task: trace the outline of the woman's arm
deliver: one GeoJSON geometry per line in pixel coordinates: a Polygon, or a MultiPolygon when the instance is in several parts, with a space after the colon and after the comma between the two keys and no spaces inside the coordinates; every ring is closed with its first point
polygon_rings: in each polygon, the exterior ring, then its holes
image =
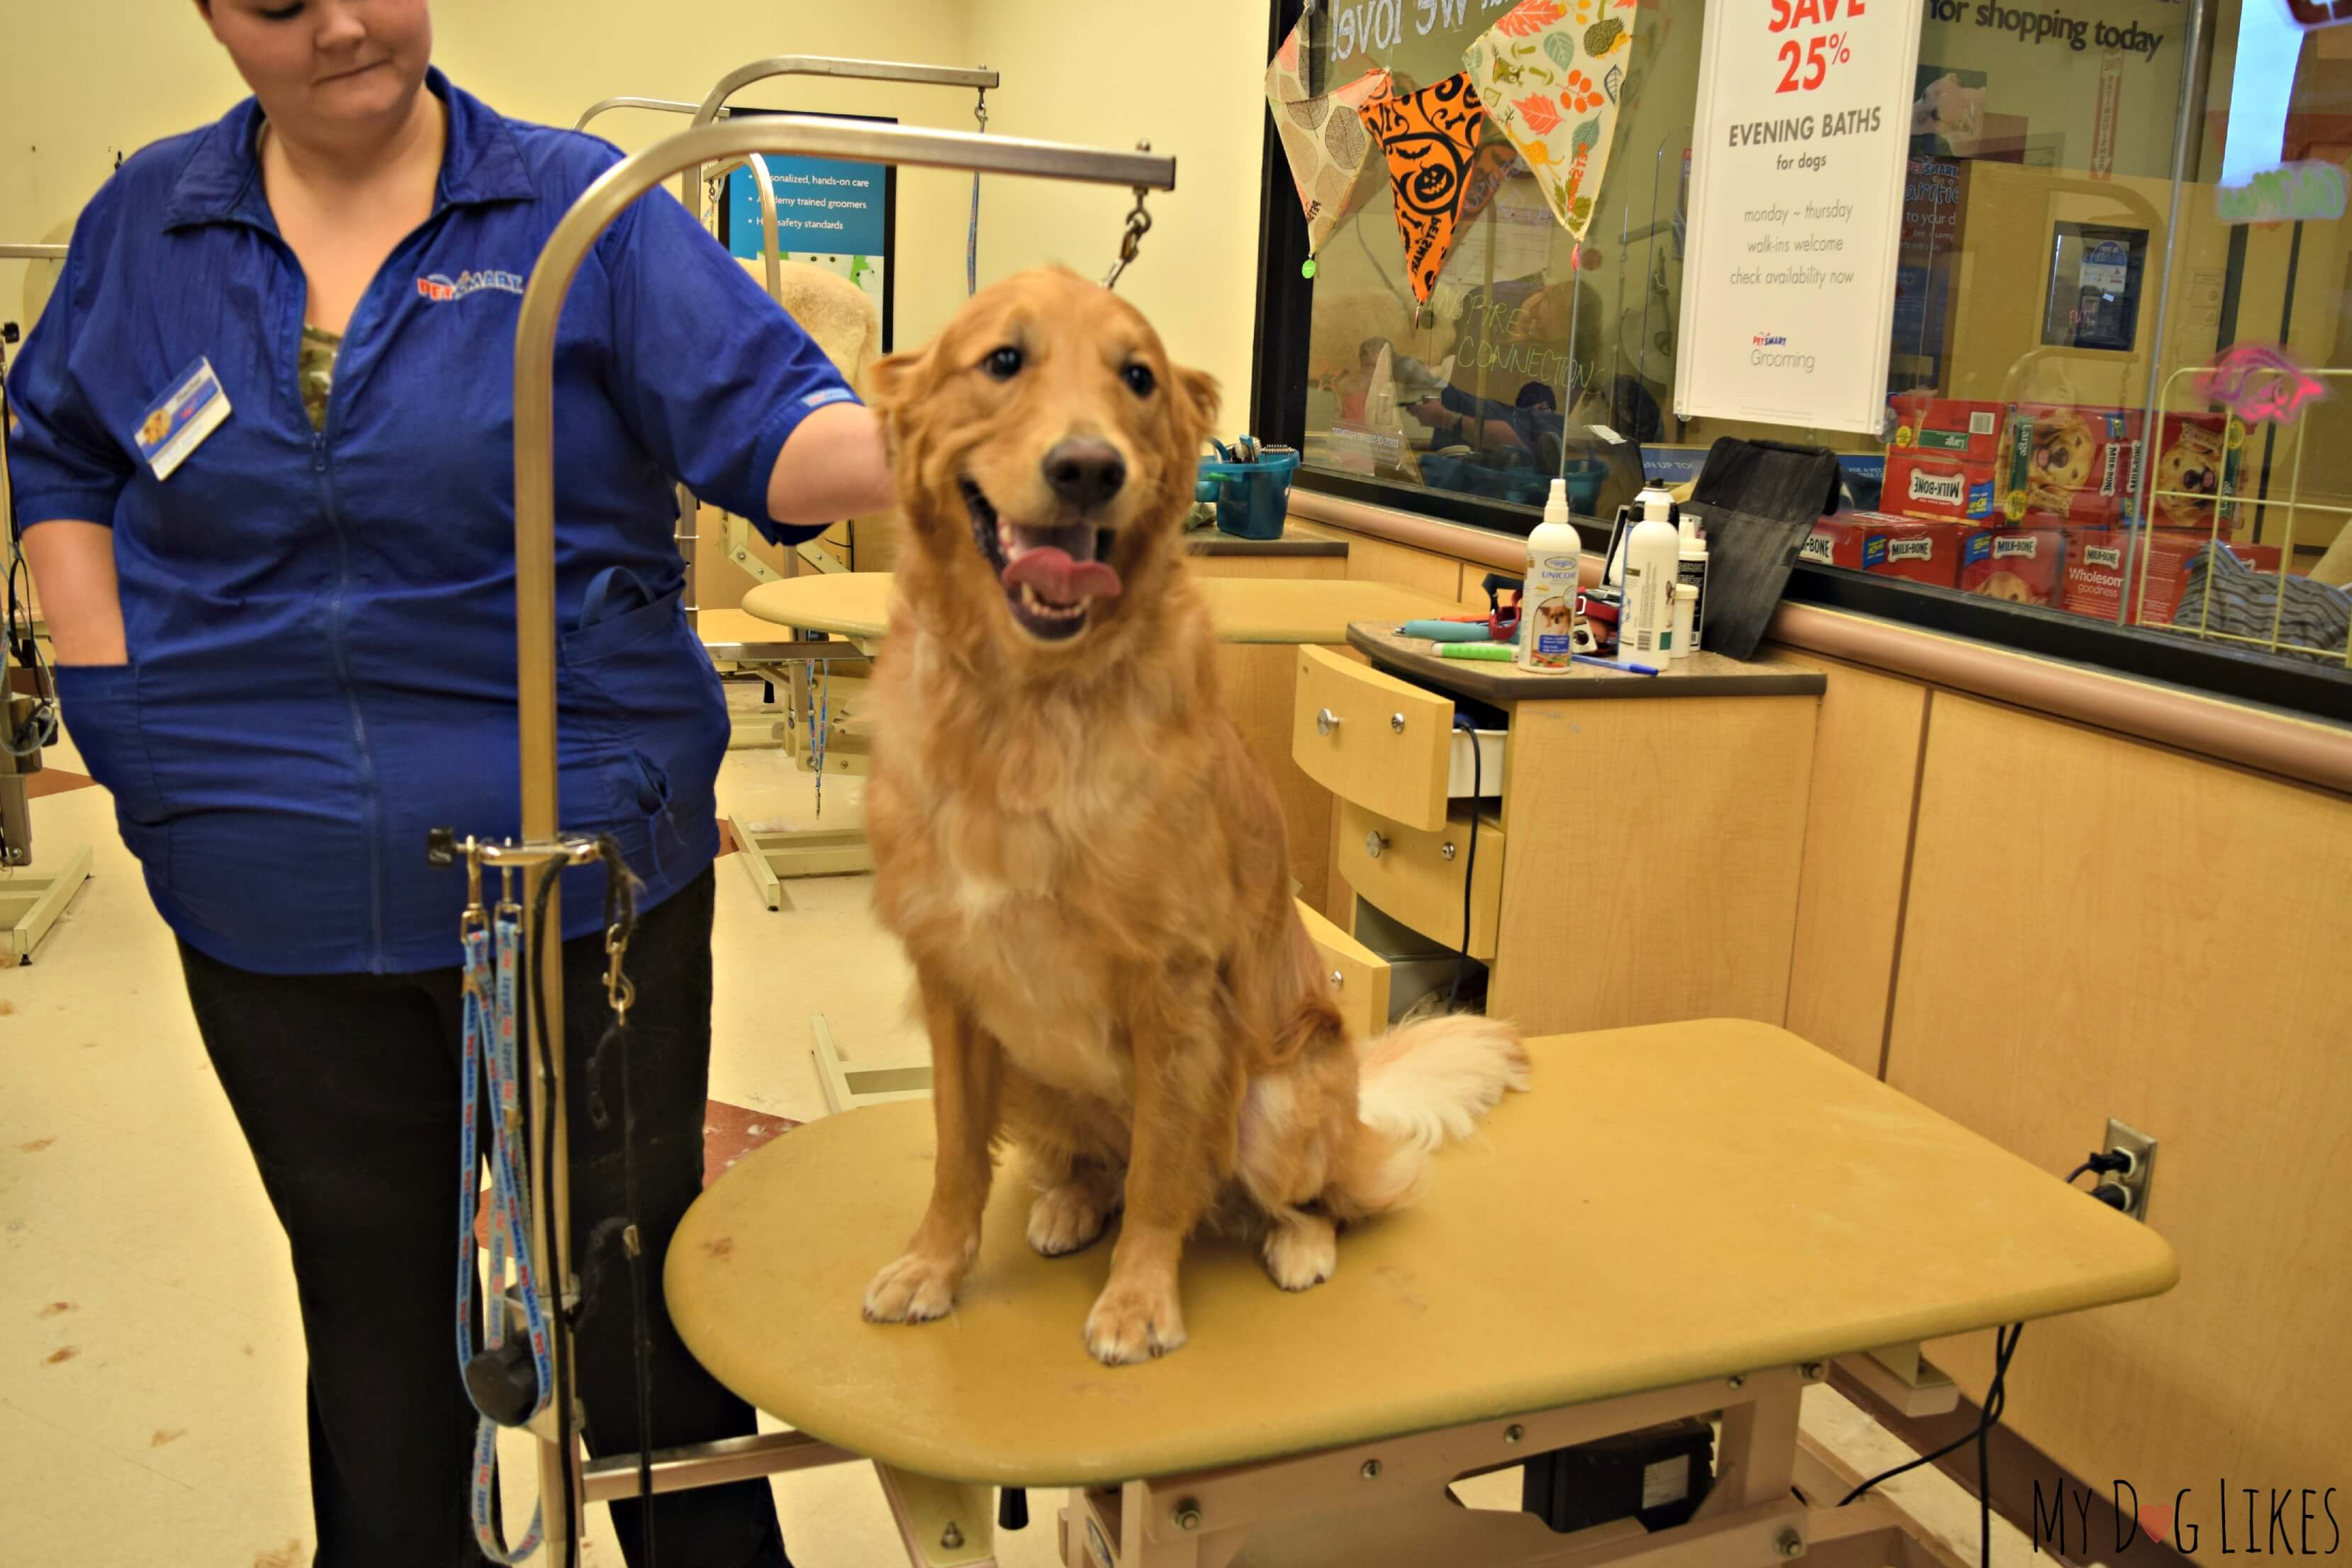
{"type": "Polygon", "coordinates": [[[127,662],[127,648],[110,528],[89,521],[56,520],[26,528],[22,541],[59,666],[120,665],[127,662]]]}
{"type": "Polygon", "coordinates": [[[879,418],[867,407],[842,401],[814,410],[794,427],[779,453],[767,485],[767,508],[774,522],[791,527],[814,527],[889,509],[895,498],[879,418]]]}

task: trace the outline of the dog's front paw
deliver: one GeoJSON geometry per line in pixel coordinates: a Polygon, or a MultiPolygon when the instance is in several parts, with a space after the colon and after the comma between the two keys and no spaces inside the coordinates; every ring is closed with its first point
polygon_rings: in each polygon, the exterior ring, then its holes
{"type": "Polygon", "coordinates": [[[1077,1182],[1062,1183],[1038,1194],[1029,1213],[1026,1233],[1030,1246],[1042,1256],[1055,1257],[1076,1252],[1092,1244],[1103,1234],[1110,1212],[1093,1188],[1077,1182]]]}
{"type": "Polygon", "coordinates": [[[1336,1228],[1332,1221],[1319,1215],[1299,1214],[1276,1224],[1263,1243],[1263,1258],[1271,1279],[1285,1290],[1306,1290],[1330,1279],[1336,1268],[1336,1228]]]}
{"type": "Polygon", "coordinates": [[[923,1322],[945,1316],[950,1310],[963,1271],[961,1267],[911,1252],[883,1268],[868,1286],[863,1300],[863,1316],[873,1322],[923,1322]]]}
{"type": "Polygon", "coordinates": [[[1090,1310],[1084,1331],[1088,1351],[1107,1365],[1132,1364],[1174,1352],[1187,1342],[1175,1288],[1145,1289],[1113,1281],[1104,1289],[1090,1310]]]}

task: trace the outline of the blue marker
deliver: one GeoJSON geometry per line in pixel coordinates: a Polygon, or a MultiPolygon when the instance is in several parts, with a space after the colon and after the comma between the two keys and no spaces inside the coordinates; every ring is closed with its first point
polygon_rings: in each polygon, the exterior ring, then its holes
{"type": "Polygon", "coordinates": [[[1578,653],[1570,656],[1574,662],[1632,674],[1654,677],[1661,674],[1660,669],[1643,665],[1604,658],[1595,656],[1578,653]]]}

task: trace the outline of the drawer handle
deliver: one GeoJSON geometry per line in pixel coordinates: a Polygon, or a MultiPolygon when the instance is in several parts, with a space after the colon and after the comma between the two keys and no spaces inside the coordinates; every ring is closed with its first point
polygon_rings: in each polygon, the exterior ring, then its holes
{"type": "Polygon", "coordinates": [[[1389,843],[1387,837],[1375,829],[1368,832],[1365,843],[1367,857],[1375,859],[1380,858],[1389,843]]]}
{"type": "Polygon", "coordinates": [[[1316,717],[1316,724],[1318,734],[1325,736],[1330,735],[1341,724],[1341,719],[1327,707],[1319,710],[1316,717]]]}
{"type": "Polygon", "coordinates": [[[1335,969],[1330,975],[1330,982],[1334,991],[1340,991],[1344,989],[1345,975],[1342,971],[1335,969]]]}
{"type": "Polygon", "coordinates": [[[1450,840],[1442,845],[1440,853],[1442,859],[1450,862],[1455,858],[1457,852],[1456,845],[1450,840]]]}
{"type": "Polygon", "coordinates": [[[1402,734],[1405,727],[1405,717],[1401,711],[1391,714],[1390,726],[1393,733],[1402,734]]]}

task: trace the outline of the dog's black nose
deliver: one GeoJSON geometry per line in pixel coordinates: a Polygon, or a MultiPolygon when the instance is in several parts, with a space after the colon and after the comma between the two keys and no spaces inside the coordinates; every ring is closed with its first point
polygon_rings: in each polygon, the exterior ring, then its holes
{"type": "Polygon", "coordinates": [[[1084,511],[1097,507],[1116,495],[1125,483],[1127,467],[1116,447],[1100,439],[1074,437],[1058,442],[1045,457],[1042,467],[1048,484],[1063,501],[1084,511]]]}

